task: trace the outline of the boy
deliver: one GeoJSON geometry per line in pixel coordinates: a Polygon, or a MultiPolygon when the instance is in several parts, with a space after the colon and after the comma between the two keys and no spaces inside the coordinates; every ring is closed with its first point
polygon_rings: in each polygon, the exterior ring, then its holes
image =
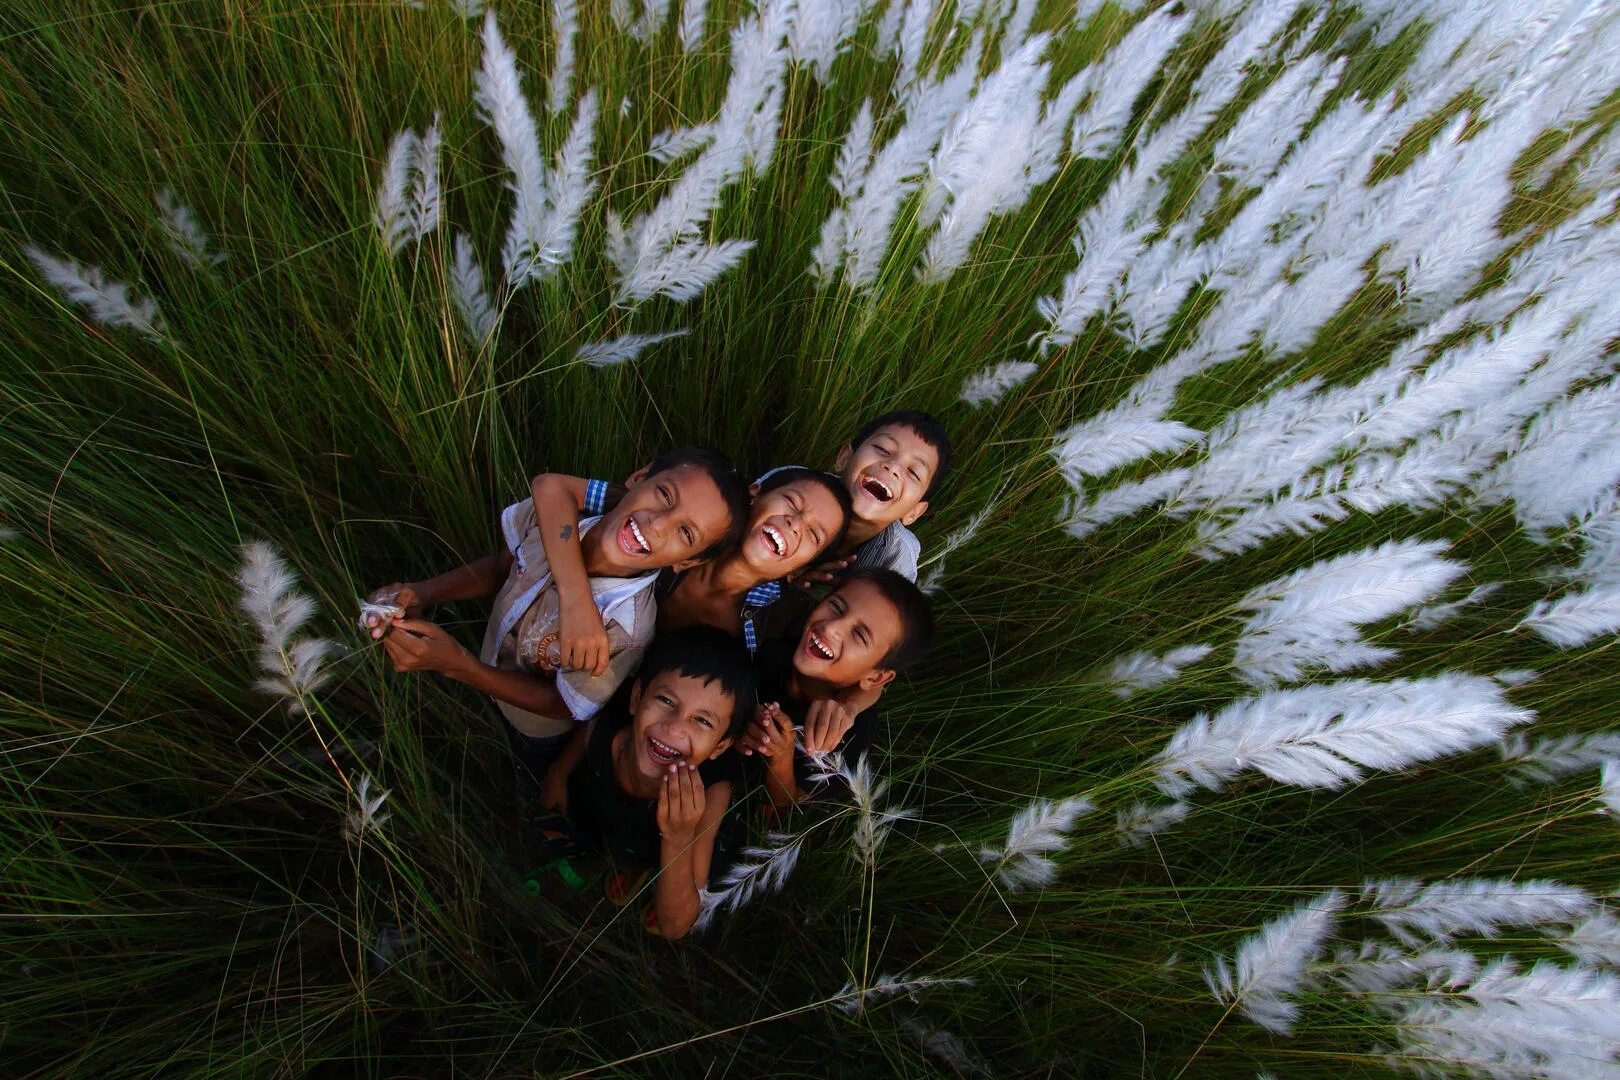
{"type": "Polygon", "coordinates": [[[507,507],[500,517],[505,545],[500,552],[424,582],[389,585],[372,593],[371,602],[391,602],[405,609],[403,619],[368,618],[373,638],[380,638],[397,671],[436,671],[490,694],[506,720],[520,761],[519,788],[526,802],[568,739],[591,718],[635,668],[653,635],[656,610],[651,588],[662,568],[686,568],[735,546],[748,515],[747,487],[731,463],[708,450],[686,447],[653,460],[610,513],[578,523],[588,591],[600,613],[608,645],[600,673],[577,670],[560,663],[557,647],[559,600],[539,534],[532,499],[507,507]],[[479,655],[473,656],[440,627],[419,617],[421,607],[434,602],[489,597],[495,600],[479,655]]]}
{"type": "Polygon", "coordinates": [[[875,703],[854,714],[844,701],[875,701],[880,690],[926,653],[935,632],[931,606],[922,590],[891,569],[858,568],[847,573],[837,586],[811,613],[798,637],[761,651],[759,680],[762,704],[739,742],[740,751],[766,760],[766,791],[778,811],[793,803],[822,795],[831,782],[811,783],[808,754],[838,750],[851,768],[870,749],[879,720],[875,703]],[[802,736],[795,732],[795,724],[802,724],[802,736]]]}
{"type": "Polygon", "coordinates": [[[696,627],[660,636],[647,651],[628,698],[617,697],[591,721],[578,761],[558,761],[552,771],[561,770],[569,793],[567,817],[575,844],[602,851],[619,863],[658,868],[651,927],[670,940],[686,935],[700,912],[700,894],[707,881],[717,830],[731,800],[732,775],[717,759],[740,733],[756,702],[755,675],[741,642],[714,628],[696,627]]]}

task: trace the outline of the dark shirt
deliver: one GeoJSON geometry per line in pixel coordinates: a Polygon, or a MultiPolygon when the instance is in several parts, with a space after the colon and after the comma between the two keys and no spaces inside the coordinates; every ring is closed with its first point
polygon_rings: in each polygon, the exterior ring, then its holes
{"type": "MultiPolygon", "coordinates": [[[[627,692],[621,692],[597,714],[586,751],[569,778],[569,817],[574,830],[574,839],[583,847],[604,852],[618,861],[654,868],[660,865],[660,838],[656,821],[656,800],[639,799],[622,793],[613,769],[612,747],[616,733],[632,726],[627,692]]],[[[702,763],[698,772],[706,788],[722,781],[736,785],[740,777],[740,765],[732,754],[702,763]]]]}
{"type": "MultiPolygon", "coordinates": [[[[795,632],[790,636],[763,644],[757,652],[755,664],[761,704],[775,701],[796,726],[802,726],[807,718],[810,703],[791,694],[787,687],[792,671],[792,657],[799,644],[800,632],[795,632]]],[[[851,771],[871,750],[880,722],[879,708],[875,705],[855,716],[851,727],[836,748],[851,771]]],[[[810,779],[814,770],[808,755],[795,751],[794,773],[797,786],[811,798],[847,796],[848,784],[841,778],[819,781],[810,779]]]]}

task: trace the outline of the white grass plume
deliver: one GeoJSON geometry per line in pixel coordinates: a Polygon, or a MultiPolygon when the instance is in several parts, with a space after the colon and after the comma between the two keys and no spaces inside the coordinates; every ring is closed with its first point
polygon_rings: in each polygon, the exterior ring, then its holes
{"type": "Polygon", "coordinates": [[[991,1075],[991,1071],[987,1065],[972,1056],[960,1038],[945,1030],[931,1028],[914,1019],[908,1018],[902,1021],[902,1026],[917,1038],[924,1052],[942,1064],[957,1076],[991,1075]]]}
{"type": "Polygon", "coordinates": [[[155,198],[160,211],[159,226],[169,247],[185,262],[199,269],[222,263],[226,257],[224,253],[212,251],[210,237],[197,218],[192,208],[179,200],[171,188],[164,187],[157,192],[155,198]]]}
{"type": "Polygon", "coordinates": [[[1205,980],[1216,1000],[1240,1008],[1252,1021],[1278,1034],[1288,1034],[1298,1016],[1299,1006],[1287,998],[1305,986],[1308,967],[1322,951],[1346,898],[1340,891],[1332,890],[1299,905],[1292,913],[1269,921],[1257,933],[1241,942],[1232,966],[1221,956],[1204,969],[1205,980]]]}
{"type": "Polygon", "coordinates": [[[1603,909],[1597,909],[1575,923],[1568,931],[1550,934],[1554,943],[1575,957],[1581,964],[1592,967],[1605,966],[1620,969],[1620,921],[1603,909]]]}
{"type": "Polygon", "coordinates": [[[737,910],[756,897],[780,890],[795,869],[805,836],[774,832],[767,834],[767,845],[743,847],[738,860],[718,882],[711,885],[704,891],[700,912],[693,929],[699,932],[706,930],[716,915],[725,910],[737,910]]]}
{"type": "Polygon", "coordinates": [[[1177,452],[1199,441],[1204,433],[1183,423],[1150,418],[1142,407],[1127,402],[1056,433],[1051,452],[1063,477],[1076,487],[1081,477],[1102,475],[1114,469],[1154,454],[1177,452]]]}
{"type": "Polygon", "coordinates": [[[1428,941],[1443,944],[1460,935],[1493,937],[1502,926],[1530,926],[1553,922],[1567,922],[1589,913],[1595,901],[1584,889],[1547,880],[1516,881],[1492,879],[1452,879],[1426,885],[1415,879],[1392,878],[1366,881],[1361,894],[1375,905],[1369,916],[1409,947],[1428,941]]]}
{"type": "Polygon", "coordinates": [[[1230,704],[1211,716],[1201,713],[1178,730],[1155,760],[1160,790],[1176,798],[1200,788],[1216,790],[1246,770],[1256,769],[1280,784],[1333,789],[1361,780],[1364,769],[1394,770],[1494,743],[1513,727],[1529,722],[1535,714],[1507,703],[1502,686],[1488,677],[1453,672],[1430,678],[1375,681],[1350,679],[1265,692],[1230,704]]]}
{"type": "Polygon", "coordinates": [[[552,67],[547,84],[547,109],[553,113],[560,113],[565,109],[569,100],[575,63],[578,22],[578,0],[551,0],[551,25],[555,42],[552,67]]]}
{"type": "Polygon", "coordinates": [[[974,980],[966,977],[950,978],[941,977],[913,976],[904,973],[900,975],[881,974],[868,986],[857,988],[853,981],[847,982],[832,1001],[833,1006],[847,1015],[855,1016],[863,1011],[868,1003],[890,997],[905,995],[914,999],[917,992],[925,989],[972,985],[974,980]]]}
{"type": "Polygon", "coordinates": [[[460,317],[464,335],[472,349],[480,349],[490,340],[499,324],[500,315],[487,292],[483,272],[478,262],[471,240],[466,234],[457,232],[454,242],[454,259],[450,277],[452,299],[460,317]]]}
{"type": "Polygon", "coordinates": [[[858,814],[853,836],[855,855],[868,871],[876,867],[879,853],[894,823],[915,817],[915,811],[908,808],[885,808],[878,804],[887,793],[888,782],[877,780],[870,763],[870,755],[863,756],[853,769],[838,755],[828,755],[829,765],[835,765],[847,785],[858,814]]]}
{"type": "Polygon", "coordinates": [[[672,331],[623,335],[617,338],[583,344],[576,350],[574,359],[597,367],[602,367],[631,362],[636,359],[647,349],[662,342],[690,334],[690,329],[681,328],[672,331]]]}
{"type": "Polygon", "coordinates": [[[1598,798],[1603,805],[1603,811],[1616,819],[1620,819],[1620,759],[1609,759],[1602,762],[1600,769],[1598,798]]]}
{"type": "Polygon", "coordinates": [[[1449,547],[1444,541],[1394,541],[1319,562],[1254,588],[1237,603],[1239,609],[1250,613],[1236,642],[1234,665],[1239,677],[1252,684],[1266,686],[1299,679],[1319,669],[1339,673],[1374,664],[1394,655],[1394,649],[1365,645],[1358,636],[1358,627],[1377,622],[1430,599],[1466,571],[1466,565],[1439,557],[1449,547]]]}
{"type": "Polygon", "coordinates": [[[1139,848],[1147,844],[1152,837],[1183,821],[1193,809],[1190,804],[1178,801],[1154,806],[1144,802],[1138,802],[1127,808],[1116,811],[1116,832],[1122,846],[1139,848]]]}
{"type": "Polygon", "coordinates": [[[1092,801],[1083,797],[1070,797],[1055,802],[1045,799],[1036,799],[1014,816],[1009,826],[1006,842],[1000,848],[987,846],[978,853],[980,861],[992,867],[1008,889],[1015,892],[1048,886],[1056,880],[1059,866],[1049,855],[1065,850],[1068,843],[1067,833],[1072,829],[1076,820],[1094,809],[1092,801]]]}
{"type": "Polygon", "coordinates": [[[1516,735],[1502,743],[1501,754],[1504,761],[1515,763],[1511,778],[1516,787],[1529,783],[1550,783],[1589,769],[1595,769],[1610,758],[1620,759],[1620,732],[1588,733],[1530,740],[1523,735],[1516,735]]]}
{"type": "Polygon", "coordinates": [[[411,191],[411,211],[412,239],[420,241],[440,226],[442,212],[442,188],[440,175],[442,152],[441,116],[436,112],[433,121],[417,143],[415,153],[415,176],[411,191]]]}
{"type": "Polygon", "coordinates": [[[1455,990],[1470,983],[1479,973],[1479,960],[1474,954],[1461,949],[1428,949],[1414,953],[1387,942],[1368,939],[1355,950],[1345,948],[1337,951],[1332,962],[1319,967],[1314,981],[1334,983],[1353,993],[1368,995],[1379,1006],[1401,1005],[1405,995],[1390,996],[1390,992],[1401,990],[1420,984],[1427,991],[1455,990]]]}
{"type": "Polygon", "coordinates": [[[1151,689],[1176,679],[1185,667],[1203,660],[1213,651],[1213,647],[1205,644],[1175,647],[1161,656],[1145,651],[1138,651],[1116,659],[1110,666],[1106,679],[1112,684],[1111,691],[1117,697],[1126,699],[1143,690],[1151,689]]]}
{"type": "Polygon", "coordinates": [[[993,365],[970,377],[965,381],[959,399],[971,406],[977,407],[996,402],[1025,382],[1039,370],[1038,363],[1026,361],[1009,361],[993,365]]]}
{"type": "Polygon", "coordinates": [[[1431,630],[1456,617],[1468,608],[1478,604],[1500,590],[1502,584],[1493,582],[1476,586],[1466,595],[1458,600],[1425,606],[1413,613],[1411,617],[1401,624],[1401,628],[1409,632],[1422,632],[1431,630]]]}
{"type": "Polygon", "coordinates": [[[397,134],[390,144],[382,181],[377,188],[375,222],[390,253],[397,254],[409,239],[411,230],[411,209],[409,199],[410,177],[415,166],[418,137],[412,129],[404,129],[397,134]]]}
{"type": "Polygon", "coordinates": [[[156,302],[150,298],[138,299],[131,296],[129,284],[108,278],[99,267],[52,255],[32,245],[24,245],[21,250],[36,266],[46,281],[57,289],[70,301],[86,308],[92,318],[103,326],[132,329],[155,341],[167,341],[166,331],[156,302]]]}
{"type": "Polygon", "coordinates": [[[679,42],[683,51],[691,52],[697,49],[704,40],[707,17],[707,0],[682,0],[681,17],[678,29],[679,42]]]}
{"type": "Polygon", "coordinates": [[[599,94],[591,87],[579,101],[575,119],[568,136],[558,153],[554,167],[547,175],[546,193],[548,206],[546,241],[539,251],[539,260],[551,271],[572,259],[579,224],[585,205],[597,190],[598,182],[592,175],[596,123],[599,115],[599,94]]]}
{"type": "Polygon", "coordinates": [[[1088,81],[1092,90],[1089,100],[1073,121],[1069,149],[1076,158],[1103,158],[1111,155],[1123,136],[1137,98],[1158,71],[1165,58],[1194,20],[1190,15],[1178,15],[1168,7],[1161,7],[1139,21],[1101,61],[1088,81]]]}
{"type": "Polygon", "coordinates": [[[330,672],[323,670],[326,660],[343,650],[337,642],[318,638],[294,638],[316,611],[313,599],[297,590],[297,578],[267,542],[255,541],[241,547],[242,562],[235,577],[241,590],[238,604],[260,636],[259,666],[268,676],[254,685],[256,690],[282,698],[291,714],[296,715],[306,710],[305,699],[329,680],[330,672]]]}
{"type": "Polygon", "coordinates": [[[1553,601],[1537,601],[1517,627],[1529,630],[1562,649],[1576,648],[1587,644],[1597,638],[1620,630],[1620,581],[1594,585],[1589,589],[1571,592],[1553,601]]]}
{"type": "Polygon", "coordinates": [[[378,810],[391,794],[387,790],[381,791],[375,796],[370,795],[371,781],[370,776],[363,776],[354,791],[356,806],[347,812],[344,827],[344,836],[351,841],[357,841],[369,833],[380,830],[390,817],[388,813],[379,814],[378,810]]]}
{"type": "Polygon", "coordinates": [[[808,67],[816,81],[823,86],[829,83],[833,61],[847,48],[868,5],[862,0],[817,0],[813,3],[801,3],[797,6],[787,37],[788,54],[795,62],[808,67]]]}

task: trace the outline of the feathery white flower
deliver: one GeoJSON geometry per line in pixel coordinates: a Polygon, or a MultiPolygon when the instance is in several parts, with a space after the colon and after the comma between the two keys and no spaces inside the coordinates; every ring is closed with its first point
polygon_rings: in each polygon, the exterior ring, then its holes
{"type": "Polygon", "coordinates": [[[191,208],[179,200],[171,188],[164,187],[157,192],[155,198],[160,211],[159,226],[169,247],[186,262],[198,269],[221,263],[227,258],[224,253],[212,252],[210,238],[191,208]]]}
{"type": "Polygon", "coordinates": [[[1188,469],[1180,468],[1157,474],[1146,479],[1119,485],[1104,492],[1088,504],[1082,495],[1066,502],[1060,513],[1059,522],[1073,538],[1083,539],[1104,525],[1129,516],[1150,505],[1163,501],[1183,486],[1191,474],[1188,469]]]}
{"type": "Polygon", "coordinates": [[[500,321],[500,315],[487,293],[483,272],[478,262],[470,239],[466,234],[457,232],[454,242],[454,260],[450,277],[452,299],[460,316],[463,330],[469,345],[476,350],[489,341],[500,321]]]}
{"type": "Polygon", "coordinates": [[[1396,541],[1319,562],[1259,586],[1240,599],[1236,607],[1250,613],[1236,643],[1233,667],[1244,681],[1263,686],[1297,680],[1318,669],[1340,673],[1390,658],[1395,650],[1367,645],[1358,637],[1358,627],[1381,621],[1442,591],[1467,569],[1465,564],[1440,558],[1449,545],[1440,541],[1396,541]]]}
{"type": "Polygon", "coordinates": [[[416,144],[414,158],[415,176],[411,191],[411,238],[419,242],[429,233],[437,229],[441,219],[441,191],[440,170],[442,137],[440,129],[440,115],[436,112],[432,123],[416,144]]]}
{"type": "Polygon", "coordinates": [[[1600,765],[1600,776],[1599,799],[1603,804],[1604,810],[1613,817],[1620,819],[1620,759],[1607,759],[1600,765]]]}
{"type": "Polygon", "coordinates": [[[858,815],[853,837],[856,856],[868,871],[876,867],[878,855],[894,823],[915,817],[915,811],[908,808],[883,808],[878,803],[887,794],[888,782],[877,780],[870,764],[869,755],[862,757],[853,769],[838,755],[827,755],[828,765],[837,765],[837,773],[846,782],[858,815]]]}
{"type": "Polygon", "coordinates": [[[1585,770],[1597,768],[1607,759],[1620,757],[1620,732],[1606,732],[1536,739],[1532,741],[1523,735],[1516,735],[1502,743],[1501,754],[1503,760],[1516,763],[1511,778],[1517,787],[1529,782],[1549,783],[1585,770]]]}
{"type": "Polygon", "coordinates": [[[678,34],[681,47],[685,52],[691,52],[697,49],[704,39],[707,16],[707,0],[682,0],[681,17],[678,34]]]}
{"type": "Polygon", "coordinates": [[[1537,533],[1594,515],[1606,500],[1612,500],[1620,475],[1620,380],[1611,379],[1555,403],[1533,420],[1518,447],[1475,488],[1483,502],[1512,501],[1515,517],[1526,530],[1537,533]]]}
{"type": "Polygon", "coordinates": [[[706,930],[716,915],[723,910],[737,910],[755,897],[780,890],[794,870],[801,851],[804,836],[773,832],[767,835],[767,847],[748,846],[742,849],[739,860],[731,866],[721,880],[707,888],[702,895],[700,913],[692,929],[698,932],[706,930]]]}
{"type": "Polygon", "coordinates": [[[580,100],[574,123],[546,178],[546,195],[549,208],[547,241],[539,250],[540,261],[552,268],[571,261],[580,219],[585,205],[596,191],[599,182],[591,175],[594,151],[595,127],[599,114],[599,97],[595,88],[590,88],[580,100]]]}
{"type": "Polygon", "coordinates": [[[635,38],[645,44],[651,42],[658,34],[668,19],[671,0],[642,0],[642,15],[628,27],[628,32],[635,38]]]}
{"type": "Polygon", "coordinates": [[[901,995],[912,997],[920,990],[943,987],[973,985],[973,979],[964,977],[953,978],[921,976],[916,978],[904,973],[898,976],[882,974],[872,983],[865,987],[857,988],[853,981],[847,982],[830,1003],[836,1008],[847,1015],[857,1015],[864,1010],[868,1002],[901,995]]]}
{"type": "Polygon", "coordinates": [[[1287,999],[1306,984],[1307,968],[1322,950],[1345,899],[1341,892],[1332,890],[1299,905],[1292,913],[1273,919],[1240,944],[1233,966],[1220,956],[1204,969],[1204,978],[1216,1000],[1240,1008],[1252,1021],[1273,1032],[1288,1034],[1299,1013],[1299,1005],[1287,999]]]}
{"type": "Polygon", "coordinates": [[[1322,977],[1353,993],[1368,995],[1374,999],[1374,1003],[1385,1007],[1402,1004],[1405,995],[1390,996],[1390,992],[1405,989],[1420,983],[1428,991],[1454,990],[1471,982],[1479,972],[1479,961],[1471,952],[1453,949],[1429,949],[1411,953],[1388,942],[1365,940],[1357,950],[1340,949],[1321,973],[1322,977]]]}
{"type": "Polygon", "coordinates": [[[1009,826],[1006,843],[1000,847],[983,847],[979,853],[979,861],[992,866],[1006,887],[1015,892],[1030,888],[1041,888],[1055,882],[1059,865],[1049,856],[1065,849],[1068,843],[1067,835],[1078,818],[1094,810],[1094,804],[1085,797],[1070,797],[1055,802],[1045,799],[1036,799],[1014,816],[1009,826]]]}
{"type": "Polygon", "coordinates": [[[268,544],[260,541],[242,545],[242,562],[235,577],[242,591],[237,603],[258,632],[261,643],[259,665],[268,676],[255,684],[255,689],[283,698],[290,713],[297,715],[305,710],[305,698],[327,682],[331,673],[322,669],[327,659],[343,650],[337,642],[318,638],[293,639],[315,613],[314,599],[296,590],[297,578],[268,544]]]}
{"type": "Polygon", "coordinates": [[[1620,921],[1601,907],[1575,923],[1567,932],[1549,934],[1554,943],[1575,957],[1582,965],[1620,967],[1620,921]]]}
{"type": "Polygon", "coordinates": [[[370,795],[371,781],[370,776],[363,776],[354,792],[356,806],[348,811],[345,821],[344,832],[346,838],[355,842],[370,832],[379,830],[389,819],[389,813],[376,813],[391,793],[383,789],[374,797],[370,795]]]}
{"type": "Polygon", "coordinates": [[[788,55],[797,63],[808,66],[815,80],[823,86],[828,84],[833,61],[847,46],[854,35],[867,5],[863,0],[817,0],[813,3],[802,3],[798,5],[788,33],[787,42],[788,55]]]}
{"type": "Polygon", "coordinates": [[[711,124],[699,124],[692,126],[658,132],[649,142],[647,155],[656,161],[666,164],[685,157],[710,145],[713,141],[715,132],[711,124]]]}
{"type": "Polygon", "coordinates": [[[554,37],[553,65],[547,82],[547,109],[552,113],[560,113],[565,109],[569,100],[575,65],[576,38],[578,31],[578,0],[551,0],[551,25],[554,37]]]}
{"type": "Polygon", "coordinates": [[[1620,631],[1620,582],[1599,583],[1588,589],[1568,593],[1554,601],[1537,601],[1517,628],[1529,629],[1544,639],[1564,649],[1579,647],[1598,637],[1620,631]]]}
{"type": "Polygon", "coordinates": [[[917,1037],[923,1051],[960,1076],[991,1075],[989,1067],[971,1055],[961,1039],[948,1031],[933,1029],[913,1019],[908,1018],[902,1021],[902,1027],[917,1037]]]}
{"type": "Polygon", "coordinates": [[[1503,687],[1490,678],[1453,672],[1426,679],[1377,682],[1357,678],[1269,691],[1230,704],[1211,716],[1201,713],[1178,730],[1156,758],[1159,789],[1176,798],[1199,788],[1215,790],[1248,769],[1258,770],[1276,782],[1296,786],[1334,789],[1362,779],[1363,768],[1390,771],[1494,743],[1513,727],[1529,722],[1535,714],[1507,703],[1503,687]]]}
{"type": "Polygon", "coordinates": [[[1159,70],[1165,58],[1194,20],[1190,15],[1176,14],[1167,6],[1154,11],[1137,23],[1097,66],[1089,81],[1093,91],[1088,103],[1073,122],[1069,151],[1077,158],[1103,158],[1113,154],[1131,117],[1136,99],[1159,70]]]}
{"type": "Polygon", "coordinates": [[[1026,361],[1009,361],[993,365],[970,377],[964,383],[959,399],[973,407],[994,403],[1025,382],[1039,370],[1038,363],[1026,361]]]}
{"type": "Polygon", "coordinates": [[[1539,962],[1522,974],[1510,957],[1491,964],[1462,992],[1472,1003],[1458,997],[1415,996],[1396,1022],[1400,1047],[1390,1063],[1431,1072],[1436,1061],[1492,1077],[1596,1077],[1614,1074],[1620,1049],[1620,978],[1606,972],[1539,962]]]}
{"type": "Polygon", "coordinates": [[[1139,801],[1128,808],[1116,811],[1116,830],[1122,846],[1138,848],[1148,843],[1150,838],[1184,820],[1191,813],[1192,805],[1182,802],[1174,802],[1155,806],[1139,801]]]}
{"type": "Polygon", "coordinates": [[[399,132],[391,142],[382,181],[377,189],[375,222],[390,253],[397,254],[409,239],[411,230],[411,208],[409,202],[409,189],[410,179],[415,163],[418,137],[413,130],[407,128],[399,132]]]}
{"type": "Polygon", "coordinates": [[[453,11],[464,19],[475,19],[483,16],[485,12],[485,0],[450,0],[450,5],[453,11]]]}
{"type": "Polygon", "coordinates": [[[1493,937],[1501,926],[1529,926],[1552,922],[1567,922],[1589,913],[1595,901],[1585,890],[1553,881],[1537,880],[1523,882],[1489,879],[1459,879],[1440,881],[1426,886],[1419,880],[1393,878],[1366,881],[1361,893],[1377,907],[1369,914],[1400,941],[1414,947],[1426,940],[1442,944],[1459,935],[1493,937]]]}
{"type": "Polygon", "coordinates": [[[86,308],[96,322],[109,327],[128,327],[156,341],[166,341],[166,331],[155,300],[135,299],[130,294],[128,284],[107,278],[100,268],[63,257],[53,256],[32,245],[24,245],[21,250],[36,266],[46,281],[57,289],[70,301],[86,308]]]}
{"type": "Polygon", "coordinates": [[[1177,452],[1201,440],[1203,433],[1180,422],[1149,419],[1140,406],[1127,402],[1056,433],[1051,452],[1063,477],[1076,487],[1083,476],[1098,476],[1153,454],[1177,452]]]}
{"type": "Polygon", "coordinates": [[[664,341],[684,336],[691,332],[686,327],[670,331],[639,334],[633,333],[605,341],[591,342],[580,346],[576,351],[574,359],[597,367],[601,367],[630,362],[636,359],[648,348],[664,341]]]}
{"type": "Polygon", "coordinates": [[[1106,680],[1113,685],[1111,691],[1115,696],[1125,699],[1140,691],[1154,688],[1176,679],[1185,667],[1203,660],[1214,650],[1212,646],[1199,644],[1173,648],[1161,656],[1145,651],[1138,651],[1116,659],[1110,666],[1106,680]]]}
{"type": "Polygon", "coordinates": [[[1465,596],[1455,601],[1425,606],[1419,609],[1408,619],[1401,624],[1401,628],[1410,632],[1419,632],[1431,630],[1455,617],[1464,610],[1479,603],[1501,589],[1501,583],[1485,583],[1475,587],[1465,596]]]}

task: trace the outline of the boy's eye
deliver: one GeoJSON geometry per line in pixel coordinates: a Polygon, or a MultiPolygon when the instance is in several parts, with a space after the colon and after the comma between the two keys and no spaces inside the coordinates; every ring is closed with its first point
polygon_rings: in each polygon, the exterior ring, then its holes
{"type": "Polygon", "coordinates": [[[869,644],[869,635],[863,630],[857,629],[854,634],[856,641],[864,647],[869,644]]]}
{"type": "Polygon", "coordinates": [[[673,492],[666,486],[661,486],[657,489],[663,498],[667,506],[673,506],[674,502],[673,492]]]}
{"type": "Polygon", "coordinates": [[[913,480],[921,482],[921,476],[915,468],[908,469],[908,474],[913,480]]]}
{"type": "Polygon", "coordinates": [[[674,704],[673,700],[667,695],[661,694],[656,698],[659,702],[667,706],[673,706],[674,704]]]}
{"type": "Polygon", "coordinates": [[[713,724],[708,717],[700,715],[701,716],[696,717],[696,722],[707,728],[712,728],[713,724]]]}
{"type": "Polygon", "coordinates": [[[680,532],[683,542],[690,546],[695,544],[696,539],[693,530],[688,527],[683,527],[680,532]]]}

